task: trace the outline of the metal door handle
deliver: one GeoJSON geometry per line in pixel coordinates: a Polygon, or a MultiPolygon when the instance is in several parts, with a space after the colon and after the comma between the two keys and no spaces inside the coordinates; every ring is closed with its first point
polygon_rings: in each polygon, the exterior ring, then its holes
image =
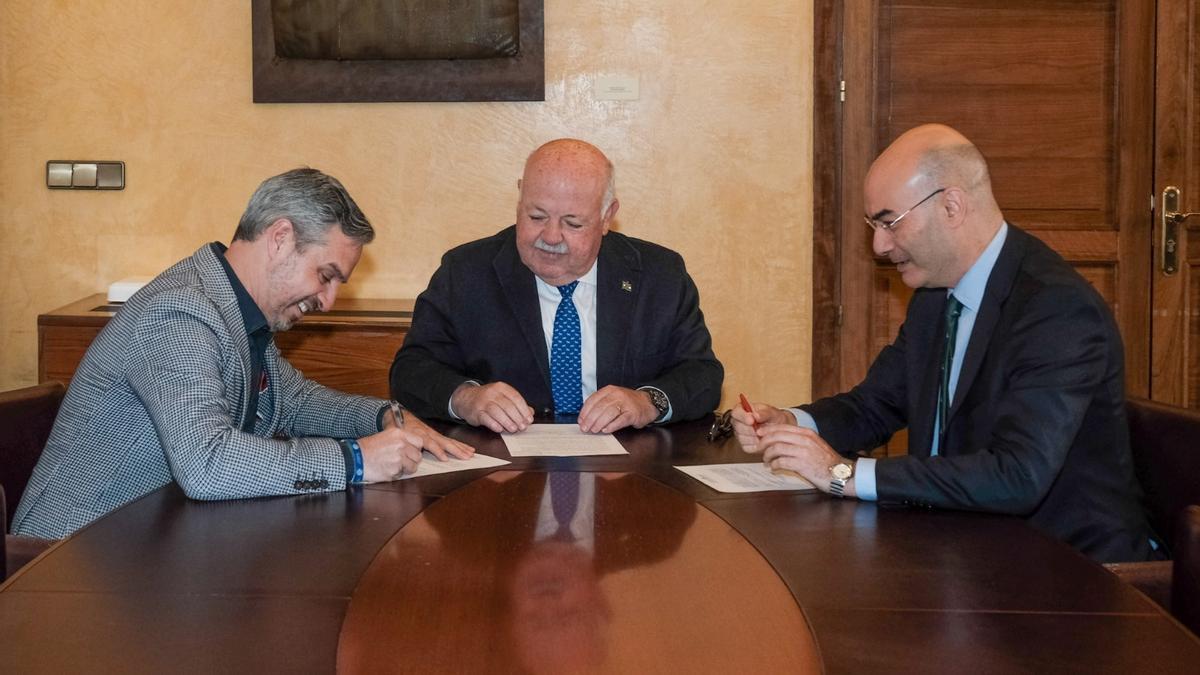
{"type": "Polygon", "coordinates": [[[1161,269],[1164,275],[1174,275],[1178,269],[1178,226],[1186,219],[1200,214],[1195,212],[1179,212],[1180,189],[1174,186],[1168,186],[1163,190],[1161,216],[1162,227],[1161,256],[1161,269]]]}

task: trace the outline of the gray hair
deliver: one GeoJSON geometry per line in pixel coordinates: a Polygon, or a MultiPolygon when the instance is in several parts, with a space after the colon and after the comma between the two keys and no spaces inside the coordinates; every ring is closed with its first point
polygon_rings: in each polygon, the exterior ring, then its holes
{"type": "Polygon", "coordinates": [[[601,210],[601,216],[603,217],[616,197],[615,188],[615,169],[612,163],[605,158],[607,163],[608,175],[604,194],[602,199],[601,210]]]}
{"type": "Polygon", "coordinates": [[[292,221],[297,249],[301,250],[311,244],[324,241],[327,233],[334,224],[339,225],[343,234],[361,245],[369,244],[376,234],[365,216],[340,182],[335,178],[315,169],[305,167],[292,170],[264,180],[252,195],[232,239],[254,241],[273,223],[280,219],[292,221]]]}

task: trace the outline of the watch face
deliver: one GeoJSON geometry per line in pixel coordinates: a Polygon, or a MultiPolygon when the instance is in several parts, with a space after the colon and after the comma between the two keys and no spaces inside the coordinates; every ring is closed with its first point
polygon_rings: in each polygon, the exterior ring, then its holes
{"type": "Polygon", "coordinates": [[[831,467],[831,474],[835,479],[844,480],[850,478],[853,472],[851,465],[845,463],[841,463],[831,467]]]}
{"type": "Polygon", "coordinates": [[[659,412],[661,414],[665,413],[668,408],[668,403],[665,394],[659,391],[652,389],[646,389],[649,395],[653,404],[659,412]]]}

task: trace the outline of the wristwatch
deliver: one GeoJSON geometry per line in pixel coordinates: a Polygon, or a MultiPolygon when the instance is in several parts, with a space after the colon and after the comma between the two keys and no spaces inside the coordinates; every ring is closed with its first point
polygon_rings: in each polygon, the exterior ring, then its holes
{"type": "Polygon", "coordinates": [[[831,495],[841,498],[845,497],[844,492],[847,482],[854,476],[855,465],[851,462],[839,462],[829,468],[831,477],[830,490],[831,495]]]}
{"type": "Polygon", "coordinates": [[[644,387],[639,390],[647,393],[658,414],[652,422],[658,422],[665,416],[670,408],[669,400],[663,391],[653,387],[644,387]]]}

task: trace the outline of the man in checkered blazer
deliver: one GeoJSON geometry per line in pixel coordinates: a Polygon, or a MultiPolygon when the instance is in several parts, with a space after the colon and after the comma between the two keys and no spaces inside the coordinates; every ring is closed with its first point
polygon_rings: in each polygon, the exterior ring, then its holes
{"type": "Polygon", "coordinates": [[[252,197],[228,249],[218,243],[207,244],[163,273],[129,300],[94,340],[75,374],[51,434],[13,519],[14,533],[52,538],[64,537],[97,518],[174,480],[192,499],[213,500],[340,490],[349,482],[385,481],[416,469],[423,447],[439,458],[469,456],[473,449],[439,434],[386,401],[336,392],[307,379],[279,355],[272,333],[288,329],[307,312],[331,309],[340,285],[346,282],[375,231],[338,180],[313,169],[297,169],[264,181],[252,197]]]}

